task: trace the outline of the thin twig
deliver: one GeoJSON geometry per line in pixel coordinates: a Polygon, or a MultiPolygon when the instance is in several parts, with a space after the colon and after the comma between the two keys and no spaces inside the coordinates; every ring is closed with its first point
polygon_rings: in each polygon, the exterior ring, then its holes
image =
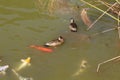
{"type": "Polygon", "coordinates": [[[119,40],[120,38],[120,24],[119,26],[120,22],[119,24],[120,19],[119,15],[120,17],[120,12],[119,10],[118,19],[118,30],[119,40]]]}
{"type": "Polygon", "coordinates": [[[104,16],[107,12],[108,11],[115,5],[118,3],[114,3],[114,4],[105,11],[104,11],[102,15],[97,18],[89,27],[87,30],[88,30],[93,27],[94,24],[104,16]]]}
{"type": "MultiPolygon", "coordinates": [[[[83,2],[96,9],[104,13],[105,11],[83,0],[81,0],[83,2]]],[[[109,13],[106,12],[105,14],[111,17],[111,18],[113,18],[113,19],[118,21],[118,19],[117,18],[109,14],[109,13]]],[[[120,21],[119,22],[120,22],[120,21]]]]}
{"type": "Polygon", "coordinates": [[[105,30],[101,32],[93,34],[92,36],[95,36],[101,34],[114,30],[116,30],[116,28],[112,28],[105,30]]]}
{"type": "Polygon", "coordinates": [[[120,10],[118,13],[118,26],[120,26],[120,10]]]}
{"type": "Polygon", "coordinates": [[[120,58],[120,56],[119,56],[112,58],[108,60],[102,62],[98,64],[97,71],[98,72],[99,72],[100,66],[103,64],[110,62],[119,58],[120,58]]]}
{"type": "Polygon", "coordinates": [[[112,5],[108,3],[100,0],[98,1],[100,2],[109,8],[109,7],[112,5]]]}
{"type": "Polygon", "coordinates": [[[115,1],[118,2],[120,5],[120,2],[117,0],[115,1]]]}

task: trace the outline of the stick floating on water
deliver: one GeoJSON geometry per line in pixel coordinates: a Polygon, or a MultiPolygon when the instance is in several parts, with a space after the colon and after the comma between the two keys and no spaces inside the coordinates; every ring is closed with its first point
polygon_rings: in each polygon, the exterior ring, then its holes
{"type": "Polygon", "coordinates": [[[120,25],[119,20],[120,22],[120,16],[119,18],[120,14],[120,10],[119,12],[118,17],[118,30],[119,40],[120,38],[120,25]]]}
{"type": "Polygon", "coordinates": [[[102,62],[98,64],[97,71],[98,72],[99,72],[100,66],[103,64],[110,62],[119,58],[120,58],[120,56],[119,56],[112,58],[108,60],[102,62]]]}
{"type": "Polygon", "coordinates": [[[114,30],[116,30],[116,28],[112,28],[105,30],[101,32],[93,34],[92,36],[95,36],[101,34],[114,30]]]}
{"type": "Polygon", "coordinates": [[[87,30],[88,30],[93,27],[93,25],[105,15],[115,4],[116,6],[116,3],[114,3],[114,4],[105,11],[104,11],[102,15],[101,15],[91,24],[87,30]]]}
{"type": "MultiPolygon", "coordinates": [[[[105,11],[89,3],[83,0],[79,0],[85,3],[94,8],[104,13],[105,11]]],[[[120,22],[117,18],[113,16],[106,12],[105,14],[109,16],[115,20],[119,21],[120,22]]]]}
{"type": "Polygon", "coordinates": [[[120,26],[118,26],[118,34],[120,40],[120,26]]]}
{"type": "Polygon", "coordinates": [[[120,2],[117,0],[115,1],[118,2],[120,5],[120,2]]]}

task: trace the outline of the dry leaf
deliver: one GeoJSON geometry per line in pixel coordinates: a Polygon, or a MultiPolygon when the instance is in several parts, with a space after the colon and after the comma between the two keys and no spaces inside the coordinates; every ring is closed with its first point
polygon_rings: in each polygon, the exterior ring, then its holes
{"type": "Polygon", "coordinates": [[[85,9],[84,8],[81,12],[81,17],[85,25],[87,25],[89,27],[91,24],[91,22],[87,14],[87,10],[85,9]]]}

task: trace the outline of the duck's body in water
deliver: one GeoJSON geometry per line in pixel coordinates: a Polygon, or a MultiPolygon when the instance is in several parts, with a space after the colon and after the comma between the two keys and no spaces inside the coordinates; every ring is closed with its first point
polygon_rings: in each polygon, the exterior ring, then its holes
{"type": "Polygon", "coordinates": [[[64,40],[62,36],[59,36],[58,38],[49,42],[45,43],[45,45],[43,46],[48,47],[55,47],[64,43],[64,40]]]}
{"type": "Polygon", "coordinates": [[[70,23],[69,28],[71,32],[77,32],[77,25],[72,17],[70,20],[70,23]]]}

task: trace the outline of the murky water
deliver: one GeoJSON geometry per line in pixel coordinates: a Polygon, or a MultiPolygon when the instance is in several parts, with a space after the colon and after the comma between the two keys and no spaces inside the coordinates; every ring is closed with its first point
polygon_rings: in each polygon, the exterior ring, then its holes
{"type": "MultiPolygon", "coordinates": [[[[55,15],[49,15],[40,11],[39,10],[35,5],[35,1],[31,0],[0,0],[0,54],[0,58],[3,62],[0,62],[0,66],[9,64],[10,68],[6,71],[6,75],[2,75],[0,76],[0,80],[19,80],[15,74],[13,73],[11,69],[15,69],[19,66],[21,58],[22,59],[24,59],[28,57],[31,57],[31,66],[27,66],[16,73],[24,77],[31,77],[35,80],[119,80],[120,78],[119,73],[120,75],[120,65],[119,61],[117,62],[112,62],[101,66],[100,71],[99,73],[96,72],[97,66],[99,63],[106,60],[119,55],[120,51],[119,47],[120,47],[119,39],[117,30],[111,31],[107,33],[98,35],[93,37],[89,38],[90,35],[107,29],[115,27],[117,24],[117,22],[111,18],[106,15],[98,21],[90,31],[86,31],[87,26],[83,23],[80,17],[80,14],[72,14],[67,11],[67,13],[60,14],[56,13],[55,15]],[[35,45],[42,45],[46,42],[51,40],[61,35],[62,35],[65,39],[65,43],[57,48],[53,48],[54,52],[47,54],[44,52],[39,51],[35,49],[30,48],[29,46],[34,44],[35,45]],[[69,18],[74,17],[79,29],[77,33],[72,33],[70,32],[68,27],[69,23],[69,18]],[[86,61],[86,64],[84,64],[83,63],[83,61],[86,61]],[[77,75],[73,75],[76,74],[77,72],[77,75]]],[[[94,21],[102,13],[84,4],[78,0],[78,1],[71,0],[74,4],[78,4],[77,3],[82,5],[79,10],[81,11],[82,8],[89,8],[88,11],[88,16],[89,14],[91,20],[94,21]]]]}

